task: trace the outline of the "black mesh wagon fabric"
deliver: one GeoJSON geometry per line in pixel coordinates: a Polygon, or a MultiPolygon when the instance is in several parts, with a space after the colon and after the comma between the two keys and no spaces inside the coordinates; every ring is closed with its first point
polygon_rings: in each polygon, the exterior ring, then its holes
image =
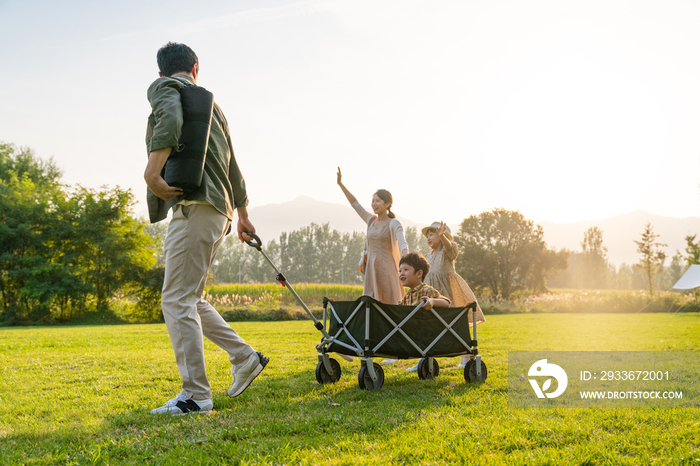
{"type": "MultiPolygon", "coordinates": [[[[335,336],[341,328],[336,317],[330,311],[332,305],[341,321],[345,323],[356,308],[361,304],[361,308],[345,326],[361,347],[365,348],[365,335],[366,305],[370,306],[369,345],[370,351],[395,328],[376,308],[375,303],[398,325],[414,310],[414,306],[391,305],[382,303],[364,295],[356,301],[330,301],[329,306],[330,317],[328,331],[331,336],[335,336]]],[[[420,310],[400,328],[424,351],[446,327],[429,311],[420,310]]],[[[423,357],[417,350],[400,332],[397,332],[376,351],[375,355],[402,359],[423,357]]],[[[468,344],[472,345],[469,326],[468,314],[476,305],[471,304],[465,307],[455,308],[436,308],[437,312],[448,325],[464,310],[467,310],[451,328],[468,344]]],[[[438,357],[455,356],[466,353],[467,349],[449,330],[431,347],[425,356],[438,357]]],[[[328,351],[355,356],[354,352],[336,344],[329,344],[328,351]]],[[[355,346],[345,332],[338,335],[338,341],[355,346]]]]}

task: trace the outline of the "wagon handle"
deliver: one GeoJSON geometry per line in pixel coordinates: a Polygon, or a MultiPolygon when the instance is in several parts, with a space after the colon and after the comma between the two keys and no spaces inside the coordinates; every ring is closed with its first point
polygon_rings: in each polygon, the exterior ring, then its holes
{"type": "Polygon", "coordinates": [[[255,233],[251,232],[246,232],[247,235],[253,238],[252,242],[251,240],[245,240],[246,244],[260,251],[261,249],[262,244],[260,239],[255,233]]]}
{"type": "Polygon", "coordinates": [[[284,276],[274,264],[264,251],[262,249],[262,243],[259,237],[254,232],[245,232],[254,239],[252,241],[244,240],[248,245],[260,251],[264,258],[277,273],[277,279],[281,285],[287,287],[302,307],[307,313],[313,321],[316,328],[321,331],[324,337],[329,339],[331,338],[324,328],[323,324],[316,318],[303,301],[294,290],[284,276]]]}

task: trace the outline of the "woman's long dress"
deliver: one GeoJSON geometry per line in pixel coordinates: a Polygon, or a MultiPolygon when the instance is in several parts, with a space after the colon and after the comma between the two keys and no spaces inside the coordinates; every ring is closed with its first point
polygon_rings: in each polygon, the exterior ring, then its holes
{"type": "Polygon", "coordinates": [[[390,228],[390,222],[384,222],[378,225],[378,221],[374,221],[368,229],[367,236],[368,245],[367,264],[365,276],[363,294],[374,298],[383,303],[397,304],[403,296],[403,288],[400,283],[395,260],[392,253],[394,248],[390,228]]]}
{"type": "MultiPolygon", "coordinates": [[[[452,247],[448,252],[444,247],[439,251],[431,251],[426,257],[430,265],[430,269],[425,279],[425,283],[435,288],[442,294],[450,298],[453,307],[461,307],[476,301],[476,297],[466,282],[460,275],[456,273],[454,263],[458,254],[458,250],[455,243],[451,243],[452,247]]],[[[477,324],[484,322],[485,318],[483,313],[477,301],[477,324]]],[[[470,325],[473,326],[473,312],[468,312],[470,325]]]]}

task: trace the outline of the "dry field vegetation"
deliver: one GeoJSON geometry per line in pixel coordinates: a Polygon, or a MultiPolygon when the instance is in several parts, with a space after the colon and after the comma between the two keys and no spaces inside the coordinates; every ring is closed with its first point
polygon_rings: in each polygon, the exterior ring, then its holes
{"type": "MultiPolygon", "coordinates": [[[[696,312],[700,311],[700,301],[692,294],[687,294],[668,292],[657,292],[651,300],[646,291],[591,290],[553,290],[548,294],[532,295],[525,293],[517,293],[508,301],[486,296],[480,303],[486,314],[521,313],[655,313],[696,312]]],[[[306,315],[288,290],[275,283],[268,284],[224,284],[208,286],[206,298],[230,321],[263,320],[286,320],[305,319],[306,315]]],[[[323,298],[328,297],[338,301],[355,300],[362,294],[362,286],[323,284],[298,284],[293,287],[301,298],[312,311],[319,313],[322,307],[323,298]]]]}

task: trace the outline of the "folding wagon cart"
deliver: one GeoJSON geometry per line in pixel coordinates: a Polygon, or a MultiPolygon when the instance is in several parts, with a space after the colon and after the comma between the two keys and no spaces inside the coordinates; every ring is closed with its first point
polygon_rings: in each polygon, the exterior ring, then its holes
{"type": "Polygon", "coordinates": [[[260,239],[256,234],[247,233],[255,239],[246,243],[262,253],[264,257],[277,273],[277,281],[289,290],[314,322],[314,326],[322,333],[321,343],[315,347],[319,354],[315,373],[317,381],[322,384],[337,382],[341,376],[341,365],[327,354],[332,352],[361,358],[361,366],[358,376],[358,383],[361,389],[380,389],[384,382],[384,373],[380,364],[373,362],[373,357],[386,357],[398,359],[421,358],[417,370],[420,379],[432,379],[439,375],[439,366],[436,357],[449,357],[469,354],[470,358],[464,370],[465,381],[469,383],[486,380],[488,369],[478,353],[475,324],[471,338],[468,312],[472,312],[473,322],[476,322],[477,307],[475,302],[464,307],[432,309],[428,311],[422,309],[423,301],[416,307],[382,303],[365,295],[354,301],[335,301],[324,297],[322,322],[315,317],[263,250],[260,239]]]}

